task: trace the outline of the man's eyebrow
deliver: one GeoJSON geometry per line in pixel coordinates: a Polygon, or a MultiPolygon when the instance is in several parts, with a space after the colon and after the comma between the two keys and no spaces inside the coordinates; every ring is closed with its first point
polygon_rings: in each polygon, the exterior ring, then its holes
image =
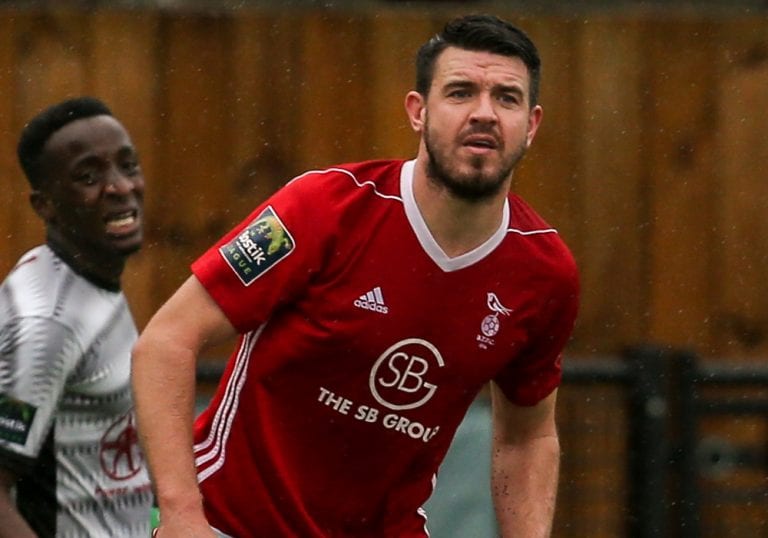
{"type": "MultiPolygon", "coordinates": [[[[514,83],[500,83],[494,85],[493,90],[522,95],[526,94],[523,88],[520,84],[514,83]]],[[[471,80],[462,78],[460,79],[448,80],[443,86],[444,89],[473,87],[477,85],[477,83],[471,80]]]]}
{"type": "Polygon", "coordinates": [[[76,168],[82,166],[86,166],[96,164],[102,161],[101,157],[96,154],[92,153],[87,153],[79,158],[72,162],[72,168],[76,168]]]}
{"type": "Polygon", "coordinates": [[[463,79],[458,79],[450,80],[444,83],[440,89],[440,91],[444,93],[448,93],[453,91],[460,90],[470,91],[478,87],[476,83],[468,79],[461,78],[463,79]]]}
{"type": "Polygon", "coordinates": [[[475,83],[468,79],[463,78],[459,79],[448,80],[443,86],[447,88],[452,87],[463,87],[474,86],[475,83]]]}
{"type": "Polygon", "coordinates": [[[495,88],[504,92],[513,93],[521,95],[525,93],[522,87],[518,84],[498,84],[495,88]]]}
{"type": "Polygon", "coordinates": [[[135,146],[127,144],[122,146],[118,149],[117,154],[122,157],[127,155],[136,156],[139,154],[135,146]]]}
{"type": "MultiPolygon", "coordinates": [[[[103,156],[94,152],[90,152],[83,155],[72,163],[73,167],[84,165],[90,165],[99,163],[104,160],[103,156]]],[[[115,155],[121,158],[128,156],[138,156],[138,153],[135,147],[131,145],[122,145],[115,153],[115,155]]]]}

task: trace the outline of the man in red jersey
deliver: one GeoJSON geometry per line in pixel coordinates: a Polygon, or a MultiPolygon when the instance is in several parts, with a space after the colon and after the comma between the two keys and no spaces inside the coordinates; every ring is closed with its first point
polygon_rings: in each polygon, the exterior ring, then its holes
{"type": "Polygon", "coordinates": [[[152,319],[134,349],[133,375],[140,434],[150,465],[161,514],[160,537],[428,537],[426,514],[421,507],[431,494],[437,470],[466,411],[480,389],[491,381],[494,433],[492,489],[502,536],[532,538],[550,535],[557,487],[559,448],[554,416],[562,350],[571,332],[577,310],[578,280],[574,260],[557,233],[510,189],[513,170],[533,140],[543,113],[537,102],[540,62],[535,46],[521,30],[490,15],[458,18],[418,50],[416,88],[404,100],[410,124],[422,138],[415,160],[371,161],[306,172],[279,190],[193,264],[192,275],[152,319]],[[237,333],[241,336],[210,405],[192,427],[196,360],[203,349],[237,333]]]}

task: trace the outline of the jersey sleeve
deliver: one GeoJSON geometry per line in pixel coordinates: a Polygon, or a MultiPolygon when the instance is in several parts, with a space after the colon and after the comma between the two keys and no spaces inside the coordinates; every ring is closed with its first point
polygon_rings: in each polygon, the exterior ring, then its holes
{"type": "Polygon", "coordinates": [[[268,199],[192,264],[192,271],[234,326],[241,332],[253,330],[265,322],[274,310],[298,298],[322,265],[323,250],[327,239],[327,222],[333,218],[332,212],[324,202],[323,189],[311,175],[295,179],[268,199]]]}
{"type": "Polygon", "coordinates": [[[38,455],[53,424],[53,417],[64,389],[68,377],[82,352],[71,330],[59,323],[45,318],[26,317],[11,319],[0,330],[0,464],[14,468],[17,463],[31,463],[38,455]]]}
{"type": "Polygon", "coordinates": [[[537,324],[532,333],[532,337],[525,349],[517,358],[509,362],[494,379],[496,383],[511,402],[523,406],[534,405],[547,396],[560,384],[562,377],[561,363],[563,350],[572,332],[578,308],[578,279],[575,264],[569,263],[564,273],[543,302],[537,324]]]}

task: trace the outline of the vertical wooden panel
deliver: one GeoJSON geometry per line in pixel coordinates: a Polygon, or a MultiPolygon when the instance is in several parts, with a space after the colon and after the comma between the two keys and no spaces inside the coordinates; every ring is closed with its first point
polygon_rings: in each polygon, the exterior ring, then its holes
{"type": "MultiPolygon", "coordinates": [[[[86,17],[79,12],[53,11],[44,14],[18,18],[15,48],[18,52],[17,58],[16,89],[14,97],[20,121],[18,128],[44,108],[66,98],[82,94],[86,88],[87,74],[86,60],[88,27],[86,17]]],[[[11,215],[18,228],[12,239],[13,251],[20,253],[44,241],[43,224],[32,210],[27,200],[27,191],[13,191],[11,215]]]]}
{"type": "Polygon", "coordinates": [[[712,252],[717,257],[721,271],[719,305],[714,318],[718,353],[728,355],[766,355],[768,351],[768,283],[765,276],[768,265],[768,184],[763,163],[768,162],[768,138],[765,133],[768,119],[768,27],[763,21],[749,20],[723,24],[719,41],[722,45],[715,65],[722,66],[718,89],[718,161],[720,217],[717,227],[719,241],[712,252]]]}
{"type": "Polygon", "coordinates": [[[0,279],[1,281],[16,262],[16,253],[10,247],[13,237],[17,232],[16,223],[12,217],[12,207],[22,199],[20,193],[26,187],[16,164],[16,130],[14,110],[15,98],[13,91],[15,83],[15,51],[14,46],[16,26],[13,11],[0,8],[0,188],[2,192],[0,196],[0,279]]]}
{"type": "Polygon", "coordinates": [[[158,306],[156,302],[163,298],[156,295],[153,284],[155,269],[159,264],[152,215],[157,212],[152,211],[162,179],[157,171],[157,131],[158,110],[157,99],[159,84],[157,76],[158,62],[156,42],[159,26],[158,15],[152,12],[132,12],[99,10],[91,16],[91,29],[89,63],[90,93],[104,100],[129,132],[139,152],[146,185],[145,196],[145,240],[143,249],[129,260],[123,279],[123,284],[139,328],[143,326],[158,306]]]}
{"type": "MultiPolygon", "coordinates": [[[[577,27],[571,20],[542,17],[529,18],[521,17],[508,17],[529,34],[538,48],[542,62],[539,102],[544,110],[542,123],[530,150],[515,173],[514,190],[529,202],[550,224],[556,228],[573,252],[580,266],[584,265],[582,253],[584,242],[579,210],[581,192],[578,153],[580,137],[573,136],[579,128],[578,105],[580,101],[578,39],[577,27]]],[[[584,330],[580,321],[574,333],[572,347],[578,349],[583,338],[584,330]]]]}
{"type": "Polygon", "coordinates": [[[597,385],[582,386],[566,385],[561,388],[558,397],[558,420],[562,449],[561,476],[553,536],[566,537],[614,538],[624,536],[628,487],[626,468],[627,437],[616,433],[625,431],[627,418],[624,408],[624,397],[622,389],[597,385]]]}
{"type": "Polygon", "coordinates": [[[366,36],[368,31],[368,20],[359,13],[320,11],[305,15],[302,19],[301,37],[303,46],[300,65],[303,90],[298,103],[302,114],[296,148],[297,159],[307,168],[320,168],[340,162],[361,160],[369,157],[369,139],[371,124],[369,113],[371,104],[368,98],[365,78],[368,73],[366,36]]]}
{"type": "MultiPolygon", "coordinates": [[[[317,167],[319,163],[314,162],[308,163],[302,158],[299,145],[302,135],[304,111],[302,105],[305,94],[314,90],[314,86],[309,83],[301,67],[304,44],[302,40],[297,38],[297,27],[300,27],[305,16],[305,12],[278,11],[270,12],[270,27],[265,37],[267,41],[263,43],[263,50],[266,54],[259,69],[263,84],[267,85],[268,90],[264,103],[264,109],[269,111],[267,127],[268,133],[268,144],[279,158],[275,164],[288,170],[288,176],[292,177],[304,171],[309,167],[317,167]]],[[[284,184],[287,178],[280,177],[276,186],[284,184]]],[[[309,104],[314,107],[310,99],[309,104]]]]}
{"type": "Polygon", "coordinates": [[[643,89],[647,81],[640,29],[637,24],[593,17],[587,24],[582,24],[578,46],[580,79],[573,94],[578,95],[580,115],[577,132],[571,132],[563,144],[573,144],[579,152],[579,193],[580,239],[578,255],[582,284],[586,297],[579,315],[582,332],[578,337],[592,343],[592,351],[615,352],[644,333],[649,289],[646,242],[648,212],[640,147],[642,143],[643,89]]]}
{"type": "Polygon", "coordinates": [[[372,20],[367,47],[370,52],[369,86],[366,91],[367,111],[372,125],[370,155],[364,158],[411,158],[416,156],[419,139],[409,125],[404,106],[405,97],[408,91],[415,88],[415,56],[418,49],[425,41],[440,29],[441,25],[419,13],[404,13],[397,11],[384,11],[377,14],[372,20]]]}
{"type": "Polygon", "coordinates": [[[156,144],[157,136],[159,80],[157,76],[159,64],[157,41],[159,29],[159,19],[157,14],[152,12],[114,11],[99,10],[90,17],[91,24],[89,86],[92,93],[106,102],[130,133],[141,154],[142,167],[148,175],[152,176],[158,160],[156,144]]]}
{"type": "MultiPolygon", "coordinates": [[[[764,348],[768,312],[756,297],[763,296],[761,272],[766,256],[761,203],[766,193],[757,163],[766,156],[763,129],[766,42],[764,20],[647,19],[647,34],[617,17],[577,21],[558,16],[522,17],[508,14],[534,37],[544,58],[542,97],[546,116],[539,136],[517,175],[516,189],[562,232],[579,260],[585,292],[573,347],[581,351],[611,351],[621,343],[646,339],[696,346],[701,352],[760,353],[764,348]],[[646,293],[642,276],[646,271],[653,288],[646,293]]],[[[14,182],[4,197],[2,262],[6,269],[23,250],[42,240],[42,226],[31,211],[12,150],[21,124],[43,107],[70,95],[93,93],[108,99],[139,142],[148,174],[148,248],[135,272],[143,293],[162,298],[186,275],[187,263],[224,230],[296,172],[346,159],[413,155],[417,139],[409,130],[402,107],[403,94],[414,84],[412,58],[416,48],[451,15],[443,11],[394,10],[377,13],[242,11],[232,20],[201,14],[132,12],[18,11],[2,11],[1,119],[4,141],[0,156],[4,182],[14,182]],[[175,256],[163,261],[150,256],[153,244],[162,241],[175,256]],[[152,266],[164,266],[164,274],[146,278],[152,266]]]]}
{"type": "Polygon", "coordinates": [[[230,126],[231,82],[232,67],[227,22],[224,18],[197,14],[163,18],[161,35],[163,56],[160,70],[162,91],[158,150],[164,157],[158,168],[160,178],[155,189],[148,217],[155,225],[166,261],[155,274],[156,294],[165,298],[189,275],[188,264],[225,230],[223,218],[229,202],[228,176],[231,172],[228,150],[232,139],[230,126]]]}
{"type": "Polygon", "coordinates": [[[714,146],[717,126],[714,115],[713,91],[716,86],[712,68],[715,39],[712,23],[693,19],[681,21],[652,20],[648,27],[650,77],[645,105],[649,134],[643,148],[648,166],[652,199],[651,274],[652,280],[650,338],[678,346],[688,346],[705,351],[710,349],[712,342],[708,323],[711,313],[715,281],[712,269],[713,225],[715,214],[713,190],[714,146]]]}
{"type": "Polygon", "coordinates": [[[19,50],[18,65],[18,85],[17,98],[23,103],[22,110],[34,114],[44,107],[66,98],[82,94],[86,88],[87,76],[87,38],[89,29],[87,17],[82,12],[62,11],[49,11],[36,16],[24,18],[20,20],[17,46],[19,50]]]}
{"type": "MultiPolygon", "coordinates": [[[[561,197],[559,212],[566,212],[565,222],[573,225],[572,233],[578,237],[574,249],[580,270],[583,296],[577,328],[570,348],[582,352],[615,352],[642,331],[645,286],[642,223],[645,216],[642,200],[640,156],[641,127],[640,94],[645,81],[641,49],[641,32],[636,24],[592,17],[589,22],[557,33],[560,39],[553,39],[562,51],[572,51],[573,58],[561,53],[560,64],[545,64],[544,74],[561,73],[552,100],[559,105],[564,123],[557,132],[559,139],[547,149],[551,152],[546,162],[562,160],[566,168],[556,171],[562,177],[558,183],[545,174],[539,188],[545,191],[554,187],[561,197]]],[[[626,418],[615,412],[622,400],[611,390],[589,387],[590,398],[576,402],[571,400],[573,415],[564,422],[585,421],[584,428],[565,427],[561,435],[569,457],[564,458],[562,491],[569,504],[567,515],[558,517],[559,534],[568,528],[572,536],[620,536],[623,530],[627,486],[625,472],[626,439],[613,434],[626,425],[626,418]]]]}
{"type": "Polygon", "coordinates": [[[272,13],[251,13],[237,17],[232,28],[233,41],[231,54],[233,63],[237,67],[232,74],[231,128],[234,132],[229,156],[233,163],[228,227],[240,221],[259,203],[299,172],[294,157],[296,103],[298,82],[294,62],[297,46],[296,40],[292,39],[295,19],[272,13]]]}
{"type": "MultiPolygon", "coordinates": [[[[758,361],[767,353],[768,310],[764,272],[768,256],[767,188],[760,163],[768,159],[765,125],[768,113],[768,27],[763,17],[707,19],[691,11],[685,16],[611,16],[573,19],[561,15],[501,14],[524,27],[538,45],[544,62],[541,100],[546,113],[540,134],[516,177],[516,189],[557,228],[575,252],[582,274],[582,307],[572,348],[581,352],[612,352],[622,344],[651,339],[677,345],[689,345],[706,354],[752,354],[758,361]]],[[[295,173],[340,161],[414,155],[417,142],[407,123],[402,104],[405,92],[413,86],[413,57],[418,46],[454,13],[443,8],[339,11],[237,10],[227,17],[178,11],[0,11],[0,184],[5,187],[0,195],[0,271],[6,272],[20,253],[42,240],[42,227],[26,201],[27,188],[16,164],[14,148],[21,124],[43,107],[73,94],[92,93],[105,99],[129,129],[142,152],[147,179],[147,249],[129,263],[126,286],[141,325],[188,273],[188,263],[224,231],[295,173]]],[[[562,393],[563,493],[556,524],[558,536],[620,536],[626,479],[618,474],[625,448],[619,393],[589,387],[589,394],[562,393]]],[[[725,511],[712,510],[709,521],[727,531],[755,516],[736,506],[725,511]]],[[[765,433],[749,434],[755,424],[729,422],[727,427],[706,429],[734,439],[764,444],[765,433]]]]}
{"type": "Polygon", "coordinates": [[[519,17],[514,19],[536,44],[542,61],[542,71],[539,95],[539,103],[544,110],[542,123],[532,146],[515,175],[514,190],[532,204],[539,213],[554,226],[571,239],[571,247],[576,248],[578,228],[575,212],[577,200],[575,194],[578,190],[577,155],[578,141],[572,136],[578,119],[576,104],[579,92],[576,88],[579,82],[579,59],[577,51],[578,35],[572,22],[567,20],[542,17],[528,19],[519,17]]]}

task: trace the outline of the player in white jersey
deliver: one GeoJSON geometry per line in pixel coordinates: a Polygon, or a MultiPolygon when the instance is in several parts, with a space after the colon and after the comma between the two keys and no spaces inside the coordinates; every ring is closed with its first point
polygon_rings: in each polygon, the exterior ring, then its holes
{"type": "Polygon", "coordinates": [[[415,159],[359,162],[310,172],[295,179],[272,196],[192,265],[193,274],[154,316],[135,346],[133,368],[139,430],[152,470],[162,518],[157,538],[214,538],[213,528],[232,537],[369,538],[427,538],[421,505],[431,492],[432,479],[462,416],[481,387],[491,381],[494,427],[493,496],[502,537],[545,538],[552,530],[560,447],[554,422],[561,352],[572,330],[578,299],[577,271],[572,256],[556,232],[511,191],[513,169],[534,139],[543,113],[537,102],[540,58],[526,34],[493,16],[468,16],[452,21],[418,51],[416,88],[404,100],[410,124],[422,139],[415,159]],[[194,393],[194,363],[202,348],[238,333],[242,336],[211,405],[191,428],[194,393]]]}
{"type": "Polygon", "coordinates": [[[144,181],[136,151],[126,130],[103,103],[93,98],[75,98],[56,104],[34,117],[23,130],[18,147],[19,160],[31,186],[30,202],[45,224],[47,242],[25,253],[0,286],[0,519],[1,537],[148,537],[152,494],[146,467],[138,443],[129,378],[131,348],[138,334],[119,281],[127,258],[141,247],[144,181]]]}

